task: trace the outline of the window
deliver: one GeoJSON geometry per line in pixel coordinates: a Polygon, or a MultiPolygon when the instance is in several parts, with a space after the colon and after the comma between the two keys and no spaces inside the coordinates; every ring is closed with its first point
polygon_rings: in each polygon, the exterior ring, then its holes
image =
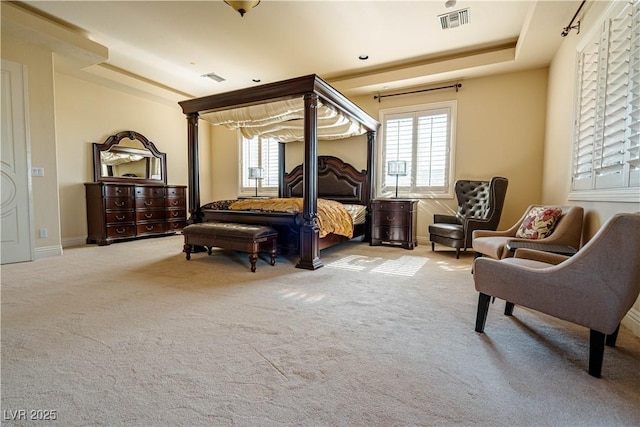
{"type": "Polygon", "coordinates": [[[571,200],[632,201],[640,200],[640,9],[638,2],[616,2],[605,15],[603,22],[578,50],[577,65],[576,117],[574,123],[574,129],[571,200]]]}
{"type": "Polygon", "coordinates": [[[451,183],[453,174],[453,161],[452,157],[455,135],[456,101],[451,101],[398,109],[383,110],[381,114],[382,132],[378,161],[378,196],[395,196],[397,179],[399,197],[417,197],[421,198],[452,197],[451,183]],[[388,176],[388,162],[396,160],[406,161],[406,176],[388,176]]]}
{"type": "Polygon", "coordinates": [[[257,186],[258,192],[272,193],[277,192],[279,172],[278,167],[278,141],[272,138],[266,138],[256,137],[249,139],[242,137],[241,146],[241,156],[242,161],[241,170],[241,194],[255,194],[257,186]],[[263,179],[249,179],[249,167],[263,167],[263,179]]]}

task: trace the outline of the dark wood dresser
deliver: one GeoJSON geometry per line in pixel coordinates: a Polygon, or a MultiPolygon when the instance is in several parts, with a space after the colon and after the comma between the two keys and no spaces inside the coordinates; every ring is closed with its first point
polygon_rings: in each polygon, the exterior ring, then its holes
{"type": "Polygon", "coordinates": [[[383,244],[400,246],[406,249],[412,249],[418,244],[416,236],[417,222],[417,207],[418,201],[411,199],[375,199],[371,202],[372,222],[372,228],[370,245],[375,246],[383,244]]]}
{"type": "Polygon", "coordinates": [[[186,224],[186,186],[155,184],[143,184],[111,183],[103,181],[99,182],[85,183],[86,193],[88,235],[86,243],[96,243],[100,245],[107,245],[115,241],[154,235],[161,235],[172,234],[182,229],[186,224]]]}

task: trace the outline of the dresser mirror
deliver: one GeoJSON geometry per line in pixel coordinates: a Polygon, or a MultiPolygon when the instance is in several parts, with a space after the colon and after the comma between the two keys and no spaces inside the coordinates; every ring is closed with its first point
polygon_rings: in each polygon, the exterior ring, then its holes
{"type": "Polygon", "coordinates": [[[154,144],[142,135],[134,131],[123,131],[111,136],[103,144],[93,143],[94,181],[124,182],[166,184],[167,180],[166,171],[166,154],[158,151],[154,144]]]}

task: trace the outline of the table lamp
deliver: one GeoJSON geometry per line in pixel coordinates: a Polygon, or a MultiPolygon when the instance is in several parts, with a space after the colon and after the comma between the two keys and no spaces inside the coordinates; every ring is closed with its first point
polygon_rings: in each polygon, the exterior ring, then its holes
{"type": "Polygon", "coordinates": [[[260,167],[249,167],[249,174],[248,178],[256,180],[255,187],[255,195],[257,198],[258,194],[258,180],[263,179],[264,168],[260,167]]]}
{"type": "Polygon", "coordinates": [[[388,169],[387,174],[391,176],[396,176],[396,183],[395,198],[398,198],[398,176],[407,176],[406,164],[407,162],[403,160],[392,160],[388,162],[388,169]]]}

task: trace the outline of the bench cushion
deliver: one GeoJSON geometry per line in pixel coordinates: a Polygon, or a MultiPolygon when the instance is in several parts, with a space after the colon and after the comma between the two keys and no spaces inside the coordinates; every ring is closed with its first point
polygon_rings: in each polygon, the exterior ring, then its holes
{"type": "Polygon", "coordinates": [[[205,222],[207,223],[190,224],[183,228],[182,233],[187,236],[192,235],[208,236],[214,238],[238,238],[244,240],[249,240],[253,241],[278,234],[276,230],[268,226],[231,223],[227,223],[205,222]]]}

